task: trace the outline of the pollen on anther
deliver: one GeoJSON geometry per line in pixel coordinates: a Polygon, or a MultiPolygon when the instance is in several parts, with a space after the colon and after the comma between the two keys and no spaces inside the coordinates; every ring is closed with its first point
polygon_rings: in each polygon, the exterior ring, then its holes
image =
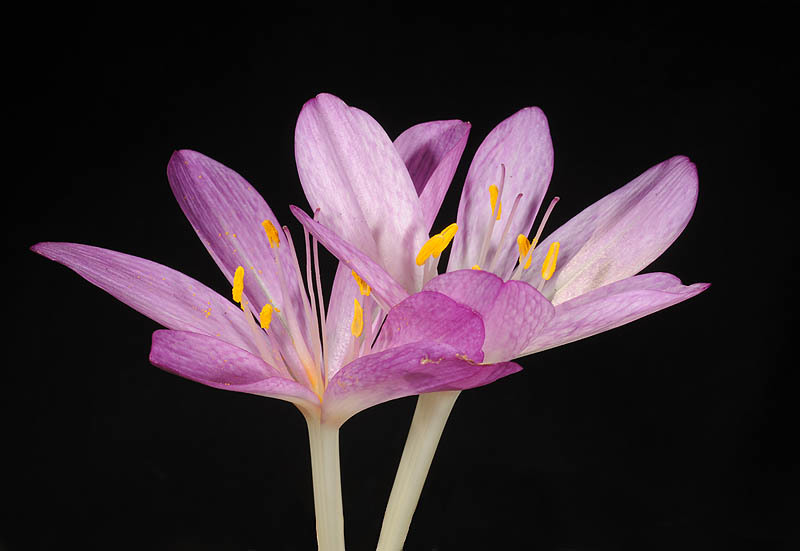
{"type": "Polygon", "coordinates": [[[501,216],[502,208],[502,202],[498,202],[499,188],[493,184],[489,186],[490,200],[491,212],[494,213],[496,212],[496,220],[500,220],[501,216]]]}
{"type": "Polygon", "coordinates": [[[270,220],[263,220],[262,225],[268,238],[270,244],[270,248],[279,247],[280,243],[280,239],[278,231],[270,220]]]}
{"type": "Polygon", "coordinates": [[[360,337],[362,333],[363,329],[363,310],[360,304],[357,299],[354,299],[354,314],[351,326],[351,332],[354,337],[360,337]]]}
{"type": "Polygon", "coordinates": [[[358,284],[361,295],[365,296],[369,296],[371,293],[371,289],[369,285],[353,270],[351,270],[351,273],[357,284],[358,284]]]}
{"type": "Polygon", "coordinates": [[[547,254],[542,266],[542,270],[541,275],[544,280],[549,280],[552,276],[556,268],[556,262],[560,246],[560,242],[553,242],[550,246],[547,254]]]}
{"type": "Polygon", "coordinates": [[[244,269],[242,266],[238,266],[235,271],[232,292],[232,296],[234,301],[241,304],[243,291],[244,269]]]}
{"type": "Polygon", "coordinates": [[[259,316],[259,320],[261,328],[268,330],[271,322],[272,317],[273,307],[271,304],[266,304],[262,309],[259,316]]]}
{"type": "MultiPolygon", "coordinates": [[[[522,234],[518,234],[517,241],[519,253],[519,263],[523,262],[530,251],[531,245],[526,236],[522,234]]],[[[532,257],[528,257],[527,261],[522,269],[529,269],[532,261],[532,257]]]]}

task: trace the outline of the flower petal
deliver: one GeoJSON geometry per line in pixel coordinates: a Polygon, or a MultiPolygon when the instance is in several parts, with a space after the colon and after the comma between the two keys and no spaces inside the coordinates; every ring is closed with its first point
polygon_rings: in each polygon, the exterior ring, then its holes
{"type": "Polygon", "coordinates": [[[150,361],[156,366],[176,375],[216,388],[253,394],[285,400],[307,408],[319,408],[319,398],[307,388],[291,379],[285,378],[274,368],[256,356],[242,349],[215,338],[191,332],[160,330],[153,333],[150,361]]]}
{"type": "Polygon", "coordinates": [[[530,107],[521,110],[502,122],[489,133],[477,151],[469,169],[460,201],[457,219],[459,230],[455,237],[449,263],[448,271],[471,267],[475,263],[485,264],[479,258],[484,238],[491,220],[491,208],[489,186],[493,184],[500,187],[502,171],[501,164],[505,166],[505,182],[501,201],[502,205],[501,218],[495,225],[486,258],[491,260],[497,249],[502,232],[517,195],[522,194],[518,208],[497,258],[498,273],[505,273],[518,254],[514,239],[519,233],[529,235],[534,220],[548,187],[553,169],[553,151],[547,119],[541,110],[535,107],[530,107]]]}
{"type": "Polygon", "coordinates": [[[485,341],[483,347],[486,362],[512,359],[520,356],[536,336],[553,318],[555,311],[551,303],[529,284],[521,281],[511,281],[503,282],[497,275],[481,270],[460,270],[439,275],[426,284],[424,290],[442,293],[480,313],[485,327],[485,341]]]}
{"type": "Polygon", "coordinates": [[[377,404],[405,396],[447,390],[461,390],[484,385],[522,369],[518,365],[510,362],[487,365],[478,365],[460,358],[457,349],[447,344],[427,342],[407,344],[362,357],[343,367],[330,382],[323,397],[323,421],[340,424],[356,413],[377,404]]]}
{"type": "Polygon", "coordinates": [[[354,299],[360,298],[360,291],[351,274],[351,268],[340,261],[337,268],[326,313],[326,348],[328,381],[345,364],[349,357],[353,353],[351,325],[354,311],[354,299]]]}
{"type": "Polygon", "coordinates": [[[199,282],[175,270],[145,259],[93,246],[71,243],[44,242],[32,246],[33,251],[70,268],[87,280],[139,312],[168,328],[214,336],[253,353],[258,353],[253,336],[242,311],[231,302],[199,282]]]}
{"type": "MultiPolygon", "coordinates": [[[[698,193],[698,182],[696,168],[686,157],[676,156],[652,167],[631,182],[588,207],[540,243],[532,255],[533,268],[541,266],[550,244],[555,241],[560,242],[556,273],[543,288],[543,293],[557,305],[587,292],[638,273],[666,250],[685,228],[693,213],[698,193]]],[[[531,269],[524,273],[534,285],[538,283],[539,269],[531,269]]]]}
{"type": "Polygon", "coordinates": [[[319,219],[384,267],[409,293],[421,288],[422,273],[415,269],[414,257],[427,239],[419,200],[406,167],[389,138],[379,124],[365,112],[348,106],[336,96],[321,94],[305,104],[298,118],[295,135],[295,153],[299,177],[313,212],[320,208],[319,219]]]}
{"type": "Polygon", "coordinates": [[[420,200],[426,232],[430,231],[457,168],[460,159],[466,145],[471,124],[458,120],[443,120],[418,124],[406,130],[395,139],[394,144],[407,168],[420,200]]]}
{"type": "Polygon", "coordinates": [[[353,245],[341,238],[332,230],[310,218],[303,210],[291,204],[290,209],[304,227],[308,231],[335,256],[358,274],[365,281],[371,286],[373,293],[386,311],[407,297],[409,293],[380,265],[353,245]]]}
{"type": "Polygon", "coordinates": [[[298,319],[298,326],[302,329],[312,326],[304,313],[302,287],[294,267],[294,255],[283,236],[279,223],[268,205],[253,187],[239,174],[211,158],[190,150],[182,150],[174,153],[168,164],[167,175],[174,194],[187,218],[227,279],[232,282],[237,266],[245,268],[244,293],[256,315],[265,304],[272,303],[283,311],[293,313],[298,319]],[[280,245],[272,250],[262,223],[267,219],[278,231],[281,238],[280,245]],[[280,259],[288,297],[283,296],[279,269],[273,256],[275,250],[280,259]]]}
{"type": "Polygon", "coordinates": [[[709,283],[698,283],[685,287],[676,276],[665,273],[650,273],[634,276],[596,289],[556,306],[554,318],[525,351],[526,355],[558,346],[594,335],[623,325],[683,301],[700,293],[709,287],[709,283]]]}
{"type": "Polygon", "coordinates": [[[383,326],[372,350],[376,352],[410,343],[422,341],[440,342],[451,345],[462,355],[475,362],[482,362],[484,357],[482,349],[484,342],[484,324],[480,316],[472,309],[438,292],[422,291],[412,295],[391,309],[387,315],[383,326]]]}

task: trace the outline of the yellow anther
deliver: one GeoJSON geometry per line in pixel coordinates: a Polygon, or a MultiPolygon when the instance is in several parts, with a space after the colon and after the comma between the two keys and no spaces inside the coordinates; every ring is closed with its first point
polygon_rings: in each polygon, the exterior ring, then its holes
{"type": "Polygon", "coordinates": [[[441,232],[432,236],[421,248],[416,258],[416,264],[420,266],[424,265],[427,259],[431,256],[438,258],[443,251],[450,243],[458,230],[458,225],[454,223],[448,226],[441,232]]]}
{"type": "Polygon", "coordinates": [[[501,216],[502,206],[502,202],[498,202],[499,188],[493,184],[489,186],[491,210],[492,214],[496,212],[496,220],[500,220],[501,216]]]}
{"type": "Polygon", "coordinates": [[[369,296],[371,292],[371,288],[355,271],[351,270],[352,275],[359,287],[361,295],[365,296],[369,296]]]}
{"type": "Polygon", "coordinates": [[[273,309],[273,305],[267,303],[262,309],[259,316],[259,320],[261,328],[268,330],[271,322],[273,309]]]}
{"type": "Polygon", "coordinates": [[[280,243],[280,239],[279,234],[272,222],[268,220],[264,220],[262,223],[270,244],[270,248],[278,247],[280,243]]]}
{"type": "Polygon", "coordinates": [[[232,292],[233,300],[238,303],[242,303],[242,299],[244,276],[244,269],[242,266],[238,266],[235,271],[232,292]]]}
{"type": "Polygon", "coordinates": [[[481,269],[479,265],[477,264],[476,264],[471,267],[472,270],[479,270],[481,269]]]}
{"type": "Polygon", "coordinates": [[[556,268],[556,263],[560,245],[560,242],[553,242],[550,246],[542,267],[542,278],[545,280],[549,280],[552,276],[556,268]]]}
{"type": "MultiPolygon", "coordinates": [[[[522,263],[525,258],[528,254],[531,248],[531,243],[528,241],[526,236],[520,233],[517,238],[518,247],[519,251],[519,262],[522,263]]],[[[524,269],[529,269],[533,258],[529,257],[523,268],[524,269]]]]}
{"type": "Polygon", "coordinates": [[[363,329],[363,310],[360,304],[357,299],[354,299],[354,313],[353,320],[351,326],[351,332],[354,337],[358,337],[361,336],[363,329]]]}
{"type": "Polygon", "coordinates": [[[439,243],[438,241],[437,247],[432,254],[437,259],[443,251],[450,243],[458,231],[458,227],[457,223],[453,223],[448,226],[441,232],[438,234],[443,238],[439,243]]]}

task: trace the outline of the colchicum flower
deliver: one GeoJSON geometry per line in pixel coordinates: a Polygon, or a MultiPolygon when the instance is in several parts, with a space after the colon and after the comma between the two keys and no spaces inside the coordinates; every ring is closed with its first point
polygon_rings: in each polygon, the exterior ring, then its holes
{"type": "Polygon", "coordinates": [[[180,272],[141,258],[82,244],[45,242],[32,246],[35,252],[63,264],[128,305],[167,328],[153,333],[150,361],[168,372],[217,388],[281,399],[295,404],[308,422],[319,549],[343,550],[344,542],[339,466],[338,429],[353,414],[384,401],[421,393],[472,388],[520,370],[511,362],[483,363],[484,323],[478,313],[438,292],[421,292],[391,303],[393,308],[382,311],[372,293],[371,286],[341,263],[337,270],[327,311],[324,306],[316,239],[310,248],[306,232],[305,281],[288,229],[280,225],[264,199],[236,172],[201,154],[186,150],[174,153],[166,170],[174,195],[201,240],[231,284],[233,302],[180,272]]]}
{"type": "MultiPolygon", "coordinates": [[[[392,143],[379,124],[366,113],[348,106],[336,97],[323,93],[305,104],[294,133],[298,174],[316,219],[293,206],[293,214],[334,255],[361,275],[388,309],[418,291],[438,291],[479,313],[485,323],[484,360],[505,361],[569,343],[619,326],[695,296],[708,287],[704,282],[685,286],[673,275],[662,273],[637,274],[660,255],[681,233],[693,214],[699,184],[695,167],[686,157],[673,157],[659,164],[581,212],[545,239],[541,239],[546,220],[559,198],[552,199],[534,235],[529,238],[553,171],[553,151],[547,121],[540,108],[524,108],[496,126],[481,144],[468,170],[455,223],[429,238],[429,233],[466,143],[470,124],[459,121],[434,121],[411,127],[392,143]],[[437,275],[439,256],[453,239],[447,274],[437,275]]],[[[401,548],[441,431],[458,392],[421,395],[384,520],[379,549],[401,548]]]]}

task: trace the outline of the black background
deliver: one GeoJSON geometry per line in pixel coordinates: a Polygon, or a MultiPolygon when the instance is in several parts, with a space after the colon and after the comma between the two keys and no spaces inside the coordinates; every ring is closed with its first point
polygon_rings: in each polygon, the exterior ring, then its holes
{"type": "MultiPolygon", "coordinates": [[[[458,117],[473,123],[469,143],[435,229],[453,221],[468,162],[488,130],[521,107],[538,104],[548,116],[556,155],[550,194],[561,196],[550,230],[656,163],[676,154],[686,154],[699,166],[700,194],[694,217],[678,241],[646,271],[669,271],[687,283],[711,281],[711,289],[689,301],[614,331],[521,360],[524,372],[461,395],[448,424],[407,540],[407,550],[520,549],[573,551],[640,550],[790,549],[796,540],[795,376],[792,361],[780,359],[792,331],[796,248],[791,233],[796,180],[782,180],[776,164],[795,147],[785,138],[791,107],[780,81],[792,66],[783,55],[779,13],[704,12],[672,5],[657,9],[512,8],[498,4],[456,9],[476,18],[470,24],[431,15],[408,5],[365,5],[291,15],[215,6],[36,9],[7,20],[21,35],[7,44],[8,137],[4,209],[7,331],[2,413],[4,470],[0,513],[0,550],[38,549],[303,550],[316,546],[305,422],[291,404],[211,389],[161,372],[146,361],[154,324],[63,268],[27,250],[44,239],[88,243],[145,257],[183,271],[225,294],[227,284],[180,212],[166,182],[165,166],[173,149],[194,148],[239,171],[262,193],[281,221],[298,231],[287,205],[306,206],[293,163],[293,126],[303,101],[325,90],[371,113],[393,138],[413,123],[458,117]]],[[[373,549],[414,403],[409,397],[358,414],[340,431],[347,549],[373,549]]]]}

